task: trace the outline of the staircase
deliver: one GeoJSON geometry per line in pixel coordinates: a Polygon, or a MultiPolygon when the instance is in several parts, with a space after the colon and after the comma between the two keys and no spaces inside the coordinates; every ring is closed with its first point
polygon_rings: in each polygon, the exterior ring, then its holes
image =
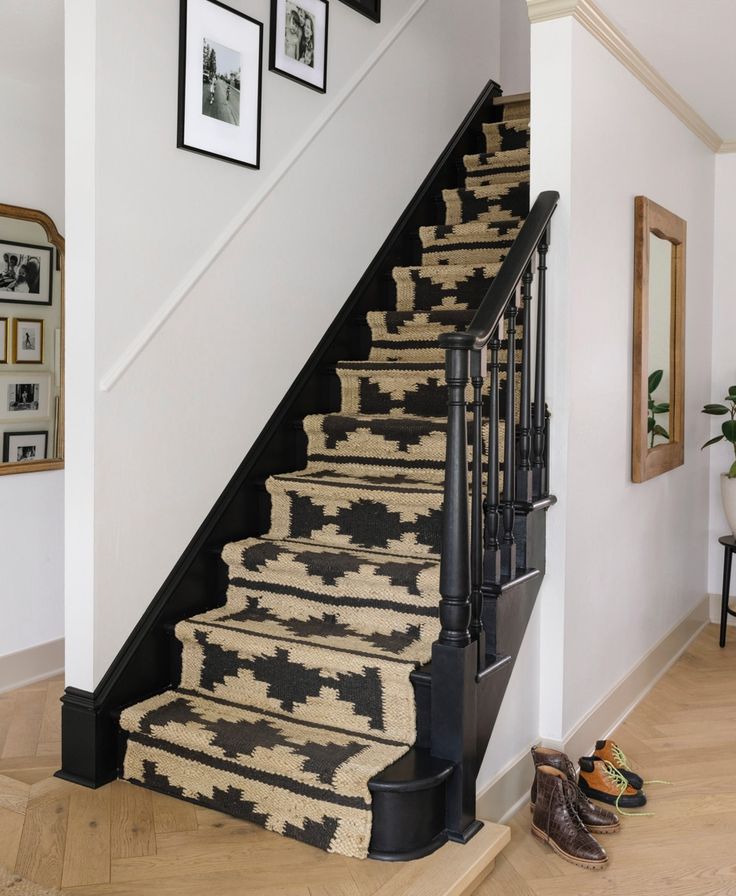
{"type": "Polygon", "coordinates": [[[371,274],[341,324],[298,391],[305,415],[280,438],[281,450],[265,452],[235,479],[94,696],[69,689],[64,699],[63,777],[96,786],[116,774],[132,782],[252,821],[323,849],[361,858],[409,859],[428,854],[449,839],[464,842],[476,833],[475,781],[544,572],[545,510],[554,502],[547,490],[548,419],[544,398],[544,338],[547,231],[557,194],[542,194],[529,215],[529,98],[504,103],[493,83],[484,92],[405,216],[380,259],[392,278],[371,274]],[[442,222],[429,218],[431,193],[437,196],[442,222]],[[104,756],[117,736],[117,762],[104,756]],[[325,354],[342,352],[335,365],[324,365],[325,354]],[[540,273],[536,299],[532,288],[535,263],[540,273]]]}

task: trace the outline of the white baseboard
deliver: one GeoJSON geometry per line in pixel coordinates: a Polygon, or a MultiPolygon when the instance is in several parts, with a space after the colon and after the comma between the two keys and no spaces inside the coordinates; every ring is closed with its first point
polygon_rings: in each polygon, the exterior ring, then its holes
{"type": "Polygon", "coordinates": [[[37,681],[63,673],[64,669],[64,639],[57,639],[0,657],[0,693],[19,688],[37,681]]]}
{"type": "MultiPolygon", "coordinates": [[[[622,722],[684,651],[709,621],[709,609],[712,596],[705,596],[702,601],[648,652],[631,671],[620,680],[570,731],[563,741],[543,740],[544,745],[563,750],[576,762],[578,757],[590,753],[597,739],[605,738],[622,722]]],[[[529,748],[517,756],[495,776],[477,797],[477,813],[479,817],[507,822],[528,799],[532,780],[533,766],[529,751],[533,743],[529,743],[529,748]]]]}
{"type": "MultiPolygon", "coordinates": [[[[720,624],[721,598],[721,594],[708,594],[709,606],[709,619],[711,623],[720,624]]],[[[727,617],[727,626],[736,626],[736,617],[727,617]]],[[[730,605],[732,609],[736,609],[736,599],[730,597],[730,605]]]]}

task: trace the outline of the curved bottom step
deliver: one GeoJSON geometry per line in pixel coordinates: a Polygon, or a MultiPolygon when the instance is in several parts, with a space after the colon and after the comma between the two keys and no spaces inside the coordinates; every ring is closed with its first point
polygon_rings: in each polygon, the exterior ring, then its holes
{"type": "Polygon", "coordinates": [[[428,751],[415,747],[370,781],[368,785],[372,796],[373,825],[368,857],[385,861],[409,861],[429,855],[447,842],[445,830],[446,784],[455,767],[454,763],[433,758],[428,751]]]}

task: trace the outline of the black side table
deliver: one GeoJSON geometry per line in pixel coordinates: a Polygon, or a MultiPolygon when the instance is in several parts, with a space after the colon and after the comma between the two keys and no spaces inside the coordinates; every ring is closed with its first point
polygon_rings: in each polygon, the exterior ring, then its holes
{"type": "Polygon", "coordinates": [[[720,647],[725,648],[727,620],[728,615],[736,616],[736,611],[729,608],[729,596],[733,553],[736,552],[736,538],[732,535],[720,537],[719,541],[724,547],[724,566],[721,609],[720,632],[720,647]]]}

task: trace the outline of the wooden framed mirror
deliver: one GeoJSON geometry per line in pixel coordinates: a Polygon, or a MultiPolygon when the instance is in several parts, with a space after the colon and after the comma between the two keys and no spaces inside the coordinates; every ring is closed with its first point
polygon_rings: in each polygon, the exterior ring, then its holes
{"type": "Polygon", "coordinates": [[[684,363],[686,221],[643,196],[635,198],[634,314],[633,366],[632,481],[643,482],[684,464],[684,363]]]}
{"type": "Polygon", "coordinates": [[[0,475],[63,469],[64,443],[64,241],[51,218],[41,211],[0,203],[0,475]]]}

